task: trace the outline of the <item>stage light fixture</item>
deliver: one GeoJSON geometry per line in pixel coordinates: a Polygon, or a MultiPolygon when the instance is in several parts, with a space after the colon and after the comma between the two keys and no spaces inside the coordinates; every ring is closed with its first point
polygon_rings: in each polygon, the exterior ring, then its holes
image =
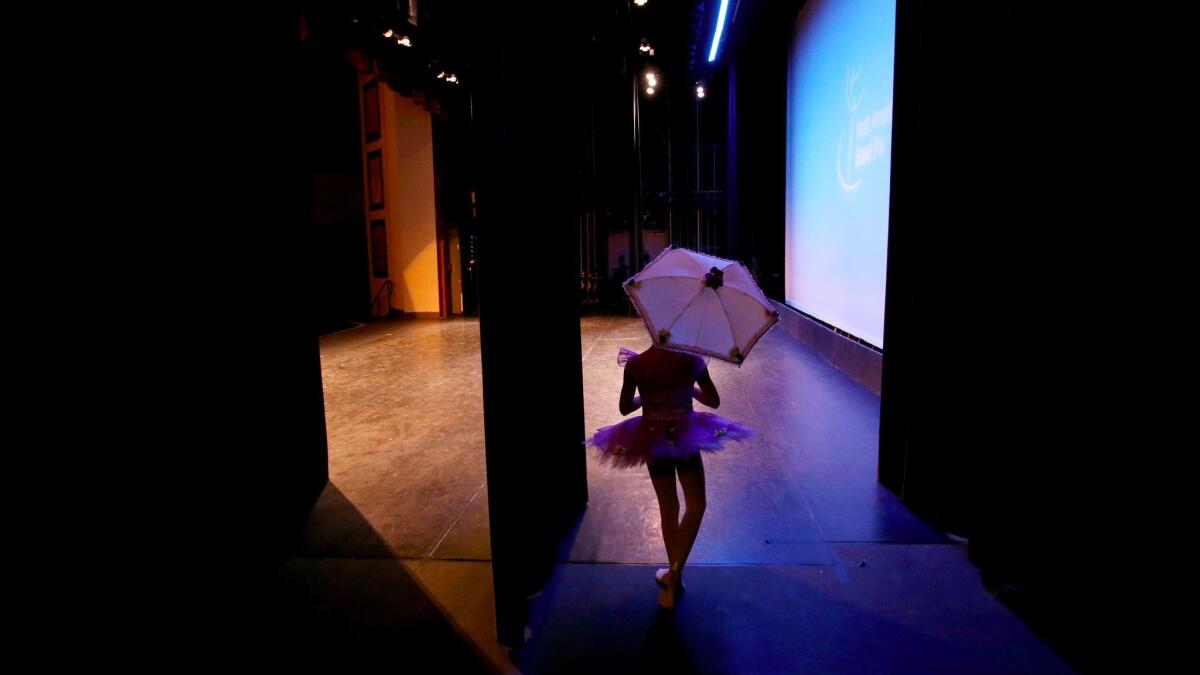
{"type": "Polygon", "coordinates": [[[391,38],[395,34],[393,30],[389,29],[383,33],[383,37],[387,38],[391,38]]]}
{"type": "Polygon", "coordinates": [[[647,87],[646,92],[648,95],[652,95],[656,92],[654,86],[651,86],[647,87]]]}
{"type": "Polygon", "coordinates": [[[397,39],[397,44],[403,46],[408,47],[412,47],[412,42],[409,36],[402,36],[397,39]]]}
{"type": "Polygon", "coordinates": [[[714,62],[716,55],[723,31],[728,3],[728,0],[722,0],[718,12],[718,18],[708,58],[708,62],[714,62]]]}
{"type": "Polygon", "coordinates": [[[647,4],[648,0],[634,0],[634,4],[639,7],[643,6],[647,4]]]}
{"type": "Polygon", "coordinates": [[[456,76],[457,75],[451,74],[446,77],[446,81],[450,83],[454,84],[458,83],[458,80],[456,76]]]}
{"type": "Polygon", "coordinates": [[[652,51],[650,46],[647,42],[642,42],[639,47],[639,51],[644,54],[652,51]]]}

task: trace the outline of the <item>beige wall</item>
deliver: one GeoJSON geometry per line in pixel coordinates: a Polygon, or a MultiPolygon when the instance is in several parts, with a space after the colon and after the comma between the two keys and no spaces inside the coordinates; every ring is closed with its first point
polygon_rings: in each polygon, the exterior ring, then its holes
{"type": "Polygon", "coordinates": [[[431,115],[411,100],[387,90],[385,109],[384,152],[385,171],[392,175],[386,180],[389,239],[389,272],[398,289],[392,305],[406,312],[438,313],[439,307],[437,269],[436,223],[432,126],[431,115]]]}
{"type": "MultiPolygon", "coordinates": [[[[366,153],[378,149],[383,150],[384,206],[382,210],[368,211],[368,220],[383,218],[387,221],[388,274],[396,288],[391,307],[406,313],[439,313],[432,123],[430,114],[417,104],[393,91],[380,81],[381,139],[364,145],[364,181],[366,153]]],[[[373,279],[373,293],[383,284],[382,280],[373,279]]],[[[363,76],[362,83],[371,78],[363,76]]]]}

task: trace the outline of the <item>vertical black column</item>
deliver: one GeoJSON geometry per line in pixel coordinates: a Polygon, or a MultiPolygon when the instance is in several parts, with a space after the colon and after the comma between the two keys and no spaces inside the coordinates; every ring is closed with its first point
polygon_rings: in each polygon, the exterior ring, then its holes
{"type": "Polygon", "coordinates": [[[636,272],[641,270],[643,207],[644,190],[642,145],[642,115],[640,93],[640,72],[635,69],[630,72],[632,84],[633,150],[633,161],[635,182],[633,192],[633,216],[630,230],[629,259],[630,271],[636,272]]]}
{"type": "Polygon", "coordinates": [[[942,528],[967,535],[975,518],[986,454],[982,448],[1010,422],[994,412],[1007,404],[997,393],[1009,375],[1026,364],[1017,356],[1037,313],[1036,293],[1012,305],[1011,301],[1026,294],[1022,279],[1039,267],[1027,216],[1008,212],[1030,187],[1023,178],[1010,185],[1016,167],[1028,159],[1017,151],[1021,134],[1005,139],[1021,121],[1004,112],[1014,101],[996,54],[1003,52],[1001,8],[900,2],[897,14],[891,197],[883,385],[881,406],[879,481],[902,496],[906,504],[942,528]],[[976,396],[961,395],[969,371],[976,396]],[[947,170],[947,157],[963,169],[947,170]],[[973,87],[954,87],[957,82],[975,82],[973,87]]]}
{"type": "Polygon", "coordinates": [[[729,42],[726,53],[728,57],[726,187],[728,223],[728,256],[751,264],[765,293],[771,298],[784,299],[785,182],[786,178],[787,70],[789,35],[797,10],[784,2],[768,7],[759,7],[739,20],[746,22],[748,38],[729,42]]]}
{"type": "MultiPolygon", "coordinates": [[[[138,258],[154,262],[123,297],[145,298],[148,319],[129,359],[111,359],[138,372],[121,374],[144,398],[119,415],[130,430],[116,435],[126,448],[144,444],[153,458],[141,465],[151,494],[136,506],[138,536],[175,555],[123,554],[131,565],[144,565],[142,575],[163,577],[152,588],[157,600],[198,626],[193,630],[160,614],[145,614],[171,633],[170,639],[190,641],[218,622],[230,641],[261,638],[277,628],[263,620],[267,588],[280,557],[294,544],[309,509],[327,482],[327,447],[316,315],[313,178],[327,169],[322,141],[306,139],[313,129],[326,130],[313,98],[354,95],[337,72],[339,55],[322,53],[301,41],[297,11],[245,17],[208,36],[221,44],[174,59],[160,52],[146,64],[170,68],[180,85],[155,104],[179,113],[162,118],[163,133],[145,138],[156,162],[130,161],[135,172],[121,189],[151,200],[140,211],[156,225],[140,237],[154,247],[138,258]],[[162,561],[187,557],[187,574],[162,561]]],[[[186,26],[200,33],[200,22],[186,26]]]]}
{"type": "Polygon", "coordinates": [[[739,143],[743,140],[738,133],[738,65],[736,60],[731,59],[727,71],[727,106],[726,203],[727,216],[726,225],[727,248],[724,256],[733,259],[745,259],[737,233],[744,226],[739,214],[740,185],[739,180],[739,143]]]}
{"type": "Polygon", "coordinates": [[[919,69],[921,52],[920,5],[916,2],[898,2],[896,12],[896,47],[894,69],[891,173],[884,332],[885,349],[883,361],[878,476],[879,482],[903,497],[910,422],[909,408],[913,393],[909,387],[911,317],[910,260],[910,228],[916,219],[916,178],[919,172],[917,137],[920,121],[919,69]]]}
{"type": "Polygon", "coordinates": [[[587,500],[586,486],[578,293],[578,234],[576,180],[579,173],[580,119],[586,119],[587,107],[580,95],[579,52],[587,42],[577,36],[579,25],[566,3],[543,12],[532,6],[489,6],[474,13],[470,82],[473,104],[479,223],[478,262],[486,453],[498,640],[511,647],[523,644],[527,596],[543,583],[555,559],[554,541],[560,525],[575,515],[587,500]]]}

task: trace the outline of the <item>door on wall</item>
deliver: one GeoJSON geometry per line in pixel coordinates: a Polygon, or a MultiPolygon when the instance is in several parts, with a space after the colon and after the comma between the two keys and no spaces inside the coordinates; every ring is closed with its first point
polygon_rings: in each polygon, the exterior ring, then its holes
{"type": "Polygon", "coordinates": [[[630,245],[630,233],[626,231],[615,231],[608,234],[608,277],[618,284],[623,282],[631,273],[629,269],[630,245]]]}
{"type": "Polygon", "coordinates": [[[608,265],[609,277],[618,283],[624,281],[616,271],[624,264],[628,268],[632,268],[625,276],[626,278],[639,268],[659,255],[668,245],[668,233],[664,230],[643,230],[641,234],[642,244],[642,266],[630,266],[630,233],[624,230],[608,233],[608,265]]]}
{"type": "Polygon", "coordinates": [[[655,259],[668,246],[668,236],[666,230],[642,230],[642,239],[643,263],[647,263],[655,259]]]}

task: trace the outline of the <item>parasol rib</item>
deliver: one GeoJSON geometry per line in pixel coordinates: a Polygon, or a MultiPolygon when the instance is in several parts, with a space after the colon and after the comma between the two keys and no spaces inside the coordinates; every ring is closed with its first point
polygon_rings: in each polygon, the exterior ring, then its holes
{"type": "Polygon", "coordinates": [[[740,346],[737,341],[736,335],[734,334],[732,318],[726,306],[725,305],[720,293],[715,288],[714,291],[721,305],[722,310],[725,314],[727,320],[726,324],[728,328],[732,344],[740,351],[740,346]]]}
{"type": "Polygon", "coordinates": [[[672,320],[667,326],[668,331],[669,330],[674,327],[675,323],[695,304],[696,300],[702,297],[703,293],[703,289],[697,293],[684,309],[677,315],[672,320]]]}
{"type": "MultiPolygon", "coordinates": [[[[706,286],[701,286],[700,290],[679,313],[674,316],[664,327],[669,331],[679,319],[691,306],[700,295],[705,287],[706,286]]],[[[700,280],[693,277],[681,276],[672,276],[668,277],[655,277],[658,278],[682,278],[702,283],[700,280]]]]}

